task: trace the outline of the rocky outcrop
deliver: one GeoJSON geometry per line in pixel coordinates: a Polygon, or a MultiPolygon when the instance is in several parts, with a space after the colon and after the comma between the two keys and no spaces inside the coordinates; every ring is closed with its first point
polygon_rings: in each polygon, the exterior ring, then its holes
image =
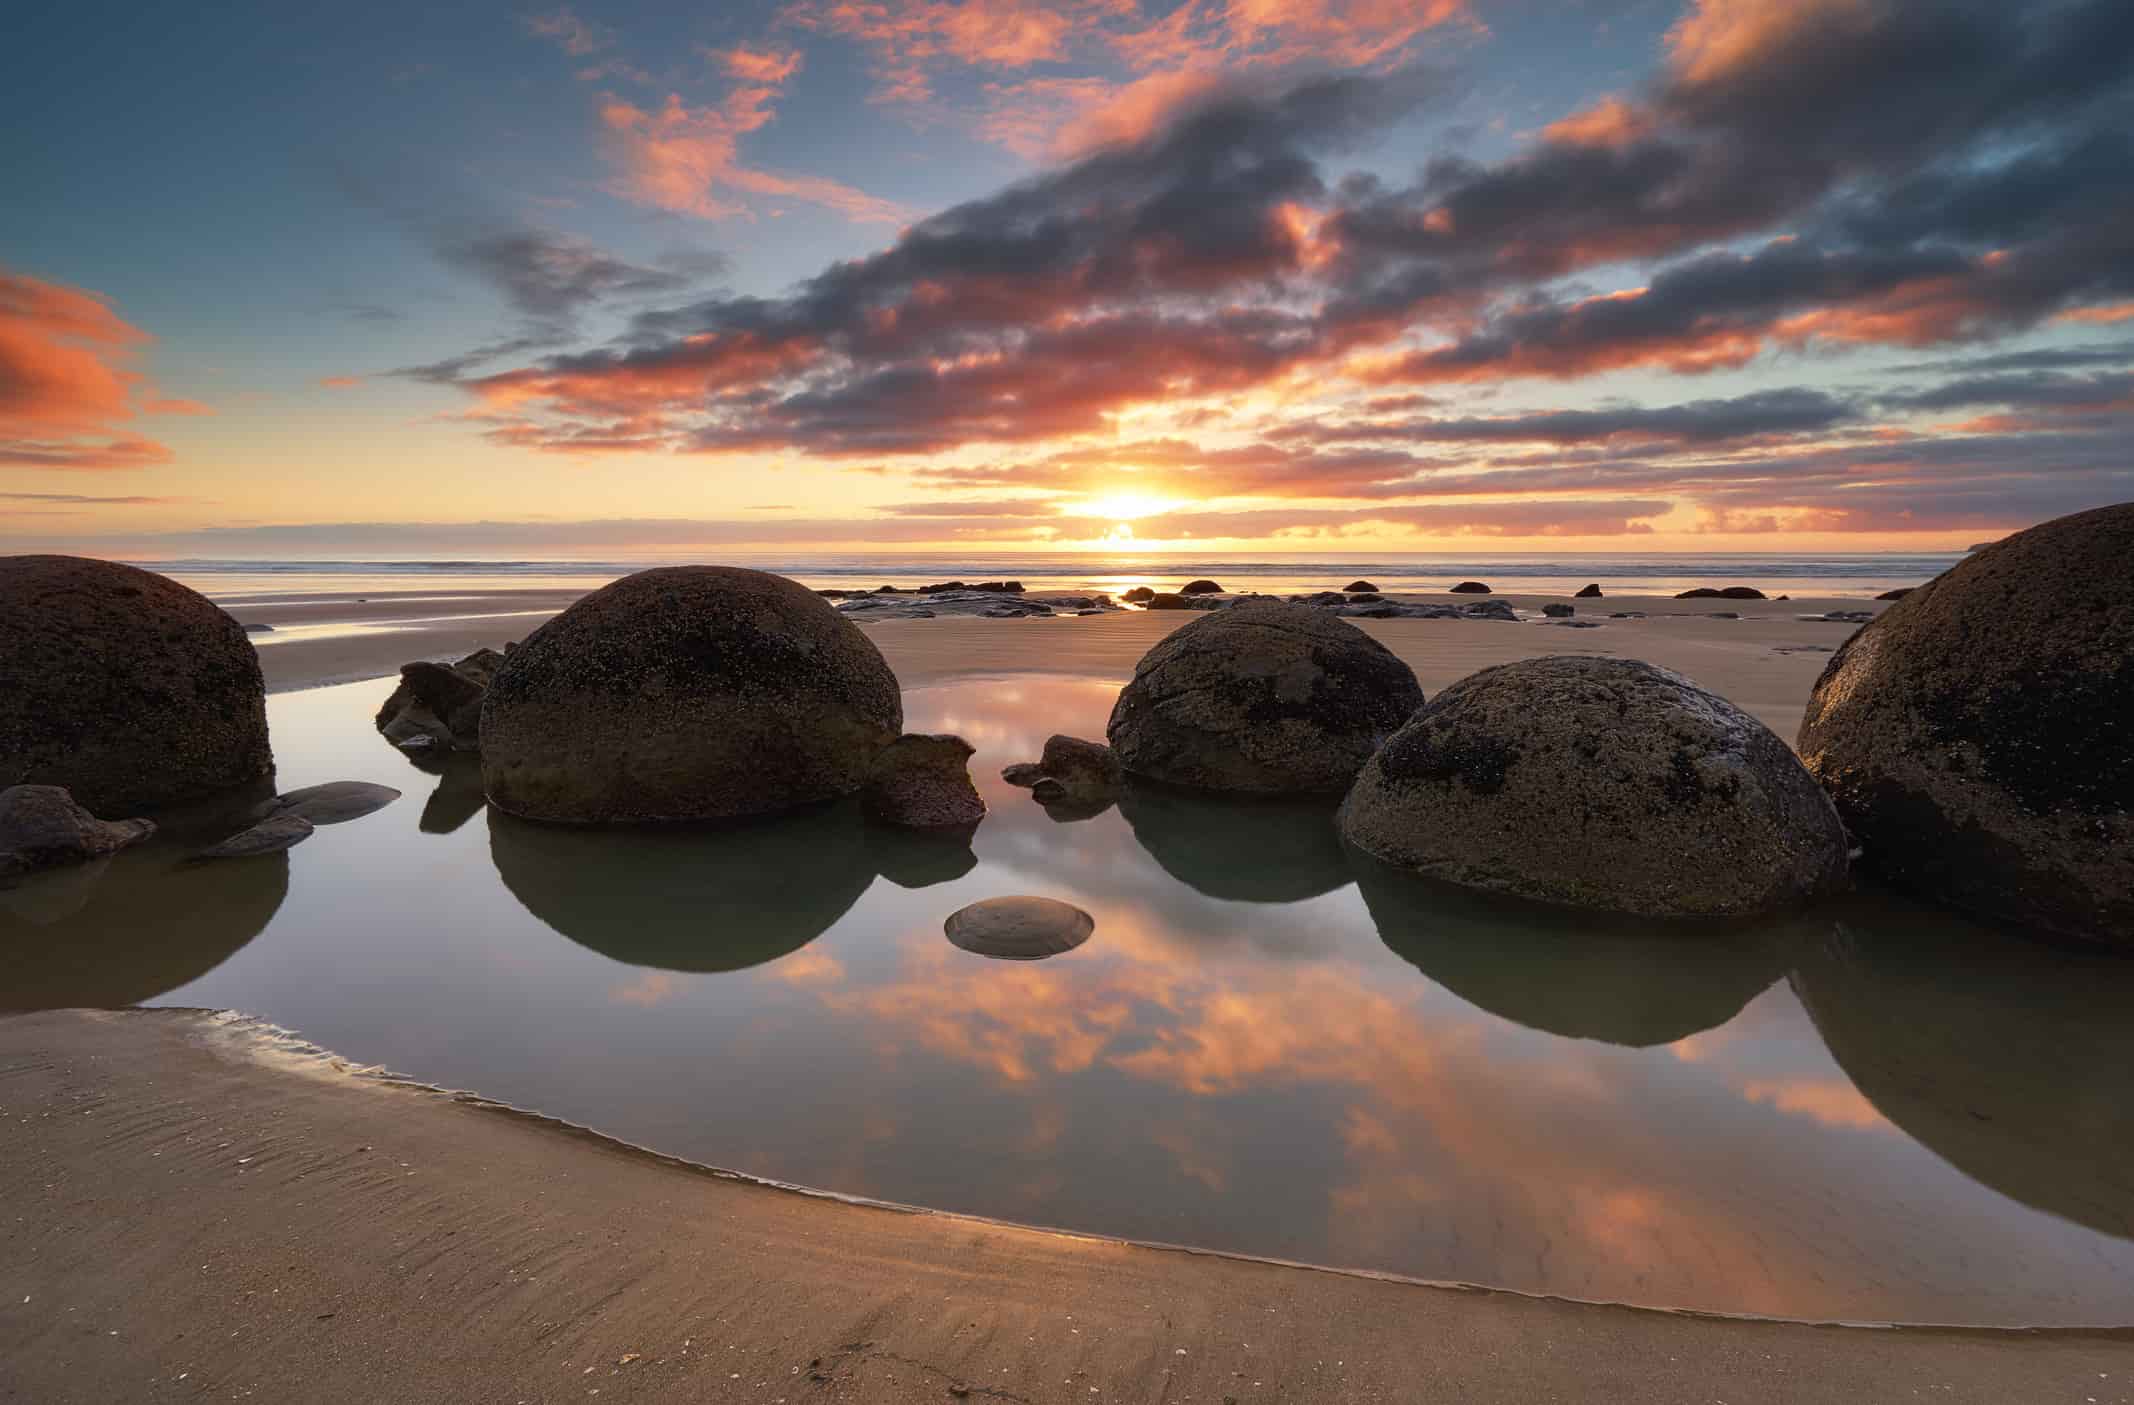
{"type": "Polygon", "coordinates": [[[1262,794],[1329,792],[1344,788],[1364,761],[1423,701],[1423,693],[1408,666],[1370,636],[1321,610],[1268,599],[1251,599],[1177,629],[1144,655],[1111,714],[1107,737],[1127,772],[1202,790],[1262,794]]]}
{"type": "Polygon", "coordinates": [[[1341,832],[1352,845],[1397,867],[1465,886],[1563,905],[1650,917],[1733,917],[1772,912],[1833,888],[1845,875],[1848,843],[1837,815],[1785,743],[1740,709],[1671,672],[1631,660],[1560,655],[1485,669],[1450,686],[1417,713],[1366,765],[1341,809],[1341,832]]]}
{"type": "Polygon", "coordinates": [[[63,787],[33,784],[12,786],[0,791],[0,883],[46,869],[87,862],[143,841],[157,832],[154,822],[144,819],[102,821],[76,802],[63,787]]]}
{"type": "Polygon", "coordinates": [[[504,663],[507,655],[484,647],[450,665],[420,660],[401,666],[401,681],[374,717],[374,724],[389,741],[411,752],[434,748],[472,752],[479,750],[480,713],[488,686],[504,663]]]}
{"type": "Polygon", "coordinates": [[[949,941],[960,949],[999,960],[1037,960],[1061,954],[1082,945],[1093,931],[1094,921],[1087,912],[1057,900],[1039,897],[999,897],[972,904],[949,916],[943,927],[949,941]]]}
{"type": "Polygon", "coordinates": [[[770,813],[849,793],[864,784],[876,754],[902,731],[899,684],[875,647],[821,598],[790,580],[738,567],[690,566],[648,570],[615,582],[575,603],[513,650],[491,684],[481,719],[484,786],[493,805],[522,817],[588,823],[717,819],[770,813]]]}
{"type": "Polygon", "coordinates": [[[961,737],[950,734],[904,734],[876,755],[861,799],[864,812],[871,820],[908,828],[935,830],[970,828],[983,820],[987,810],[968,773],[968,762],[975,749],[961,737]]]}
{"type": "Polygon", "coordinates": [[[1492,594],[1491,588],[1485,583],[1470,580],[1457,583],[1448,588],[1450,593],[1473,594],[1492,594]]]}
{"type": "Polygon", "coordinates": [[[203,596],[160,575],[115,563],[62,556],[0,557],[0,657],[7,681],[0,688],[0,781],[63,787],[90,812],[124,813],[214,794],[271,774],[262,676],[256,651],[239,623],[203,596]]]}
{"type": "Polygon", "coordinates": [[[1603,598],[1603,592],[1598,583],[1589,583],[1575,593],[1574,599],[1603,598]]]}
{"type": "Polygon", "coordinates": [[[1984,548],[1890,607],[1837,650],[1816,685],[1799,738],[1799,750],[1862,845],[1866,863],[1887,880],[1935,900],[2048,935],[2134,949],[2134,503],[2059,518],[1984,548]]]}
{"type": "Polygon", "coordinates": [[[1072,808],[1100,807],[1114,802],[1124,781],[1123,767],[1111,746],[1055,733],[1045,742],[1040,763],[1010,766],[1001,773],[1008,783],[1030,787],[1040,804],[1072,808]]]}

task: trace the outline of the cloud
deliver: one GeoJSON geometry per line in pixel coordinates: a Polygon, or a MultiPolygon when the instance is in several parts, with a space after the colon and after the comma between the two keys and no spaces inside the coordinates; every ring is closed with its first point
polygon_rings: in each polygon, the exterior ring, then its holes
{"type": "Polygon", "coordinates": [[[566,6],[544,15],[527,16],[523,22],[528,34],[552,41],[566,54],[573,57],[586,57],[611,47],[614,41],[612,32],[583,20],[566,6]]]}
{"type": "Polygon", "coordinates": [[[55,493],[17,492],[0,492],[0,500],[73,505],[165,505],[185,501],[179,498],[131,495],[119,496],[101,496],[55,493]]]}
{"type": "Polygon", "coordinates": [[[141,467],[170,461],[170,449],[127,428],[127,423],[142,414],[206,413],[197,402],[159,397],[129,362],[153,338],[120,317],[99,294],[0,269],[0,465],[58,469],[113,469],[141,467]]]}
{"type": "Polygon", "coordinates": [[[447,266],[477,278],[502,295],[514,309],[537,319],[567,318],[595,304],[618,298],[680,292],[694,286],[702,276],[724,271],[725,260],[699,261],[686,270],[638,265],[622,260],[575,236],[529,226],[476,225],[441,226],[432,233],[432,251],[447,266]]]}

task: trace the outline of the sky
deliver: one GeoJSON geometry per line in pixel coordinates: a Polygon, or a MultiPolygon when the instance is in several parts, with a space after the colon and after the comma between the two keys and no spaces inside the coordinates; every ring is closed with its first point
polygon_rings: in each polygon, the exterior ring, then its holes
{"type": "Polygon", "coordinates": [[[2134,492],[2134,5],[2112,0],[731,0],[727,3],[156,7],[85,0],[21,15],[0,68],[0,549],[149,558],[590,557],[967,550],[1335,555],[1449,551],[1940,551],[2134,492]]]}

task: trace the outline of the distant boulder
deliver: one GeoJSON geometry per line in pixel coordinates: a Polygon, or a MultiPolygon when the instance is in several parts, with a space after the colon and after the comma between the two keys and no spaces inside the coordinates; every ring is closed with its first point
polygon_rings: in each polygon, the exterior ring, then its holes
{"type": "Polygon", "coordinates": [[[1344,588],[1347,593],[1375,593],[1379,591],[1379,587],[1369,581],[1360,579],[1352,582],[1344,588]]]}
{"type": "Polygon", "coordinates": [[[1574,594],[1574,599],[1602,598],[1603,592],[1598,583],[1589,583],[1574,594]]]}
{"type": "Polygon", "coordinates": [[[1699,587],[1678,593],[1674,598],[1684,599],[1763,600],[1767,598],[1764,593],[1754,587],[1732,586],[1723,588],[1699,587]]]}
{"type": "Polygon", "coordinates": [[[2042,934],[2134,950],[2134,503],[2059,518],[1986,547],[1889,607],[1839,648],[1818,680],[1799,737],[1799,750],[1862,845],[1866,862],[1890,881],[1927,897],[2042,934]]]}
{"type": "Polygon", "coordinates": [[[0,557],[0,765],[0,780],[63,787],[90,813],[120,814],[214,794],[272,774],[263,679],[256,650],[238,622],[203,596],[160,575],[117,563],[64,556],[0,557]]]}
{"type": "Polygon", "coordinates": [[[156,825],[147,819],[101,820],[76,802],[63,787],[44,785],[16,785],[0,791],[0,882],[42,870],[86,862],[146,840],[156,833],[156,825]]]}
{"type": "Polygon", "coordinates": [[[862,796],[862,810],[870,819],[907,828],[936,830],[969,828],[983,820],[987,809],[970,778],[967,764],[975,749],[961,737],[950,734],[904,734],[876,755],[862,796]]]}
{"type": "Polygon", "coordinates": [[[1120,598],[1126,601],[1136,603],[1145,603],[1151,600],[1157,592],[1147,586],[1138,586],[1123,592],[1120,598]]]}
{"type": "Polygon", "coordinates": [[[1342,807],[1340,825],[1349,844],[1393,866],[1461,885],[1566,906],[1658,918],[1734,918],[1778,910],[1835,887],[1846,874],[1847,838],[1834,810],[1786,744],[1741,710],[1674,673],[1632,660],[1555,655],[1487,668],[1447,687],[1394,735],[1363,769],[1342,807]]]}
{"type": "Polygon", "coordinates": [[[1223,589],[1216,581],[1205,579],[1196,579],[1180,587],[1178,594],[1186,596],[1191,596],[1223,593],[1223,589]]]}
{"type": "Polygon", "coordinates": [[[1262,794],[1329,792],[1344,788],[1364,761],[1424,699],[1409,667],[1369,635],[1319,609],[1268,599],[1249,599],[1177,629],[1144,655],[1113,709],[1107,736],[1127,772],[1201,790],[1262,794]]]}
{"type": "Polygon", "coordinates": [[[1192,602],[1182,594],[1168,593],[1152,594],[1144,603],[1148,610],[1187,610],[1195,608],[1192,602]]]}
{"type": "Polygon", "coordinates": [[[1575,606],[1558,602],[1551,602],[1543,605],[1542,612],[1547,618],[1568,618],[1575,615],[1575,606]]]}
{"type": "Polygon", "coordinates": [[[898,682],[874,645],[847,619],[809,590],[785,578],[734,567],[687,566],[649,570],[623,578],[579,600],[512,650],[488,691],[481,722],[484,785],[492,803],[509,813],[536,819],[605,823],[729,818],[782,811],[854,791],[866,781],[875,755],[903,730],[898,682]]]}
{"type": "Polygon", "coordinates": [[[1449,593],[1474,594],[1492,594],[1491,587],[1484,583],[1470,580],[1457,583],[1449,587],[1449,593]]]}

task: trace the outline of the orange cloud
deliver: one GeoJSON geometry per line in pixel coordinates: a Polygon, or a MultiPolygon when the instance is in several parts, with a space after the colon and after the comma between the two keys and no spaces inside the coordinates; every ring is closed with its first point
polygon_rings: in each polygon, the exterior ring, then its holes
{"type": "Polygon", "coordinates": [[[622,176],[614,192],[639,203],[710,219],[722,219],[748,213],[736,194],[783,196],[821,205],[859,221],[902,222],[907,213],[893,203],[824,177],[779,174],[746,166],[739,157],[739,138],[770,123],[780,84],[799,68],[799,54],[736,48],[717,55],[729,73],[745,81],[716,106],[691,107],[674,93],[655,111],[609,95],[598,112],[622,176]]]}
{"type": "Polygon", "coordinates": [[[335,375],[320,378],[317,383],[321,388],[338,390],[343,389],[351,389],[359,387],[364,383],[364,377],[355,375],[335,375]]]}
{"type": "Polygon", "coordinates": [[[1770,52],[1797,44],[1835,44],[1841,35],[1868,29],[1875,18],[1875,9],[1863,0],[1700,0],[1670,31],[1666,39],[1671,66],[1682,81],[1699,84],[1726,82],[1754,72],[1770,52]]]}
{"type": "Polygon", "coordinates": [[[1655,126],[1649,113],[1612,95],[1591,107],[1549,125],[1543,131],[1544,138],[1566,144],[1607,147],[1620,146],[1650,133],[1655,126]]]}
{"type": "Polygon", "coordinates": [[[65,469],[131,468],[167,461],[173,456],[166,447],[122,427],[137,414],[200,414],[208,410],[197,402],[156,396],[125,361],[153,338],[117,315],[103,296],[0,269],[0,464],[65,469]]]}
{"type": "Polygon", "coordinates": [[[2109,325],[2134,320],[2134,301],[2101,306],[2071,309],[2059,314],[2054,320],[2084,324],[2109,325]]]}

